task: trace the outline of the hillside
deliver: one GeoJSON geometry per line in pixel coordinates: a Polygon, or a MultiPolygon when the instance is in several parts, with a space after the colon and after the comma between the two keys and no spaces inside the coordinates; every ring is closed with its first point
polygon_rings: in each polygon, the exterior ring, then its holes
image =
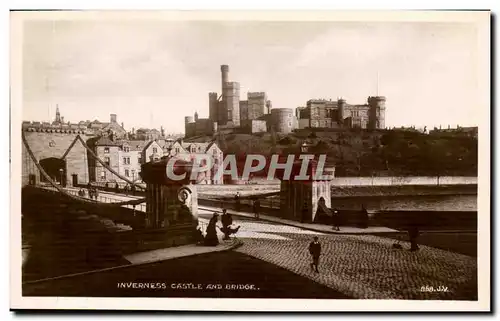
{"type": "Polygon", "coordinates": [[[477,175],[477,139],[466,135],[445,136],[429,134],[425,134],[415,131],[389,130],[372,132],[356,130],[346,131],[313,131],[304,130],[287,135],[271,133],[260,133],[255,135],[235,133],[223,134],[212,137],[198,137],[185,141],[204,142],[215,140],[226,154],[244,155],[253,153],[265,155],[278,154],[284,155],[291,154],[300,154],[303,142],[310,144],[309,153],[320,154],[327,154],[327,160],[336,164],[336,176],[422,176],[466,175],[471,176],[477,175]]]}

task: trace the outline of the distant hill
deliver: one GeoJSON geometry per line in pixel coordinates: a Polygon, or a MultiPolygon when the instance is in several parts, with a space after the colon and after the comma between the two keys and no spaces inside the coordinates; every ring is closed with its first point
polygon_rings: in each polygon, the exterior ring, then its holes
{"type": "Polygon", "coordinates": [[[320,154],[327,154],[327,160],[334,163],[336,168],[335,176],[439,176],[450,175],[477,176],[477,138],[465,134],[447,135],[440,135],[424,134],[418,131],[404,130],[364,131],[359,130],[341,131],[313,131],[303,130],[289,135],[270,133],[249,134],[229,133],[208,137],[195,137],[185,141],[200,142],[216,141],[225,154],[261,154],[267,156],[274,154],[288,155],[301,153],[301,146],[305,141],[309,146],[309,153],[320,154]]]}

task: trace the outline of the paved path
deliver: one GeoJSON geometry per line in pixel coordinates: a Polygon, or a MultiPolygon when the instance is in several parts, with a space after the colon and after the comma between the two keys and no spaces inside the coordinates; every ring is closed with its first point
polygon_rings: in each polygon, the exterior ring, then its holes
{"type": "MultiPolygon", "coordinates": [[[[472,257],[424,246],[417,252],[408,252],[409,242],[400,242],[406,250],[392,249],[393,240],[372,235],[334,235],[307,230],[297,227],[278,224],[240,217],[234,217],[234,225],[242,226],[237,235],[244,243],[237,251],[276,265],[356,298],[373,299],[477,299],[477,260],[472,257]],[[319,275],[315,273],[309,267],[310,260],[307,247],[314,235],[318,236],[323,248],[319,275]],[[422,292],[421,288],[426,286],[439,287],[447,287],[447,292],[422,292]]],[[[206,225],[213,212],[200,210],[200,222],[206,225]]]]}
{"type": "Polygon", "coordinates": [[[207,246],[189,245],[180,246],[154,250],[150,251],[135,253],[124,256],[128,261],[133,264],[140,264],[156,262],[168,260],[170,259],[183,257],[214,252],[218,252],[232,249],[240,243],[234,240],[228,241],[221,241],[219,245],[211,247],[207,246]]]}
{"type": "MultiPolygon", "coordinates": [[[[290,226],[294,226],[299,228],[323,233],[340,234],[370,234],[383,233],[398,232],[397,230],[386,227],[380,226],[372,226],[365,229],[354,227],[346,226],[340,227],[340,231],[336,231],[332,229],[332,226],[322,224],[306,223],[301,223],[297,221],[289,220],[272,216],[266,215],[259,215],[259,220],[271,222],[290,226]]],[[[238,212],[232,209],[228,211],[233,215],[249,218],[254,218],[254,214],[246,212],[238,212]]],[[[199,209],[203,209],[208,211],[217,212],[221,212],[221,209],[219,208],[207,206],[199,206],[199,209]]]]}

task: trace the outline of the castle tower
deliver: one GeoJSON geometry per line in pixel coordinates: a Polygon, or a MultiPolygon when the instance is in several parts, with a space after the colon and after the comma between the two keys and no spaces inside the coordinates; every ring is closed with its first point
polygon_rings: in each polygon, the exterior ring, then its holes
{"type": "Polygon", "coordinates": [[[221,65],[221,72],[222,88],[221,86],[223,98],[224,98],[224,91],[226,83],[230,81],[228,79],[229,67],[228,65],[221,65]]]}
{"type": "Polygon", "coordinates": [[[60,112],[57,104],[56,107],[56,117],[55,122],[57,123],[61,123],[61,119],[60,112]]]}
{"type": "Polygon", "coordinates": [[[185,116],[185,124],[194,123],[194,120],[192,116],[185,116]]]}
{"type": "Polygon", "coordinates": [[[386,98],[383,96],[368,96],[369,113],[368,128],[371,129],[378,129],[385,128],[385,106],[386,98]]]}
{"type": "Polygon", "coordinates": [[[267,100],[266,102],[267,114],[270,114],[271,112],[272,107],[272,103],[271,100],[267,100]]]}
{"type": "Polygon", "coordinates": [[[239,107],[240,95],[240,84],[237,82],[228,82],[229,65],[221,65],[221,73],[222,91],[221,100],[218,106],[219,106],[218,121],[221,125],[225,125],[229,122],[232,126],[236,127],[240,127],[240,111],[239,107]]]}
{"type": "Polygon", "coordinates": [[[209,95],[209,119],[213,122],[218,122],[218,100],[217,93],[215,92],[210,92],[209,95]]]}
{"type": "Polygon", "coordinates": [[[337,121],[341,128],[344,122],[344,117],[345,119],[344,113],[346,105],[346,100],[342,98],[338,98],[337,102],[338,110],[338,117],[337,121]]]}
{"type": "Polygon", "coordinates": [[[227,122],[229,122],[231,126],[238,127],[240,126],[240,110],[239,106],[240,98],[240,84],[237,82],[227,82],[225,86],[225,92],[223,95],[225,106],[226,116],[227,122]]]}
{"type": "Polygon", "coordinates": [[[194,121],[197,122],[198,120],[198,114],[196,111],[194,114],[194,121]]]}

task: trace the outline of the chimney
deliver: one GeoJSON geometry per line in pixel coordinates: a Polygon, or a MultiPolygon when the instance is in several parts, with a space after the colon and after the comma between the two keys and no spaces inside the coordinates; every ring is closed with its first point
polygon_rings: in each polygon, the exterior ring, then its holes
{"type": "Polygon", "coordinates": [[[115,123],[117,122],[117,115],[115,114],[110,114],[110,122],[115,123]]]}
{"type": "Polygon", "coordinates": [[[124,127],[124,123],[122,121],[121,126],[123,129],[124,127]]]}

